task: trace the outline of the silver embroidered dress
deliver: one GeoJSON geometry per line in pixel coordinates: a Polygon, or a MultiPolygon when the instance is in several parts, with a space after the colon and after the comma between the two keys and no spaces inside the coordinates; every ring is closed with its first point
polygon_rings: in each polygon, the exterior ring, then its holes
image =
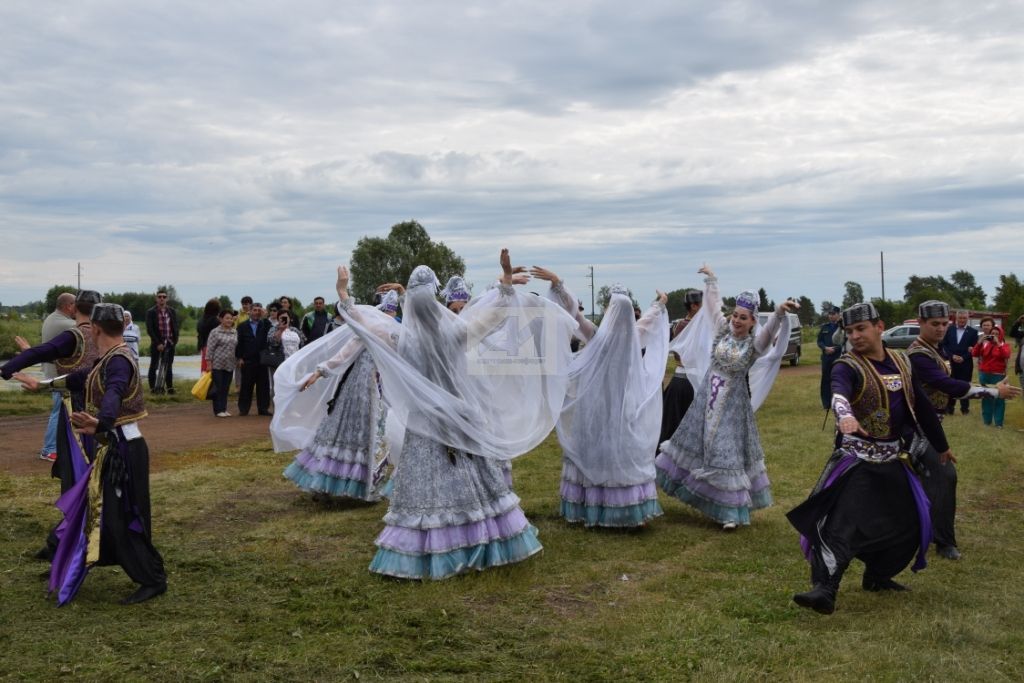
{"type": "Polygon", "coordinates": [[[656,461],[658,483],[663,490],[695,508],[718,523],[750,524],[750,511],[772,505],[772,497],[752,402],[751,369],[759,360],[766,367],[768,387],[778,369],[780,344],[772,339],[777,331],[783,349],[789,336],[784,316],[773,315],[762,329],[755,328],[744,338],[734,338],[729,321],[721,314],[721,301],[715,280],[710,277],[706,284],[705,300],[709,325],[704,327],[714,331],[711,344],[710,365],[700,383],[691,407],[670,439],[662,443],[656,461]]]}

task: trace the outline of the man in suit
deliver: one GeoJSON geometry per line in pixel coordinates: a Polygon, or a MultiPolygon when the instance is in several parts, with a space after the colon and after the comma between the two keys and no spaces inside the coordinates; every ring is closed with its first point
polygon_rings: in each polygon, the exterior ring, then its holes
{"type": "Polygon", "coordinates": [[[178,312],[167,305],[168,295],[166,290],[162,289],[156,293],[156,305],[146,312],[146,333],[149,337],[149,388],[151,392],[156,385],[156,370],[160,363],[160,356],[163,355],[166,372],[165,379],[165,386],[168,394],[174,394],[174,373],[170,371],[174,362],[174,347],[178,342],[178,333],[181,329],[178,323],[178,312]]]}
{"type": "MultiPolygon", "coordinates": [[[[970,383],[973,377],[973,360],[970,349],[978,342],[978,331],[969,324],[969,316],[967,310],[959,310],[956,314],[956,325],[948,328],[941,344],[941,350],[951,362],[951,376],[955,379],[970,383]]],[[[953,415],[957,399],[951,397],[946,407],[947,414],[953,415]]],[[[961,413],[965,415],[969,413],[969,403],[967,399],[960,399],[961,413]]]]}
{"type": "Polygon", "coordinates": [[[264,310],[261,303],[257,302],[252,304],[249,314],[249,319],[237,327],[238,341],[235,353],[239,360],[241,373],[241,382],[239,387],[238,404],[239,415],[247,415],[251,407],[254,385],[256,394],[258,415],[270,415],[270,404],[269,377],[267,367],[260,365],[260,353],[266,346],[270,323],[264,319],[264,310]]]}

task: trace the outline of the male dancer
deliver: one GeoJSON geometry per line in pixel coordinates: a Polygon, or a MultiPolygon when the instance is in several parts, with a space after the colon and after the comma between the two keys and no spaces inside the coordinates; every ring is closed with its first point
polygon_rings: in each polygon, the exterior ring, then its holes
{"type": "Polygon", "coordinates": [[[69,375],[42,383],[24,374],[15,377],[30,391],[49,384],[85,393],[86,409],[74,412],[70,420],[80,432],[94,436],[101,445],[86,486],[82,482],[59,501],[67,520],[89,518],[77,531],[87,539],[87,545],[78,543],[73,524],[65,525],[49,588],[59,591],[59,603],[64,604],[73,598],[88,566],[118,564],[140,587],[120,603],[134,605],[166,592],[166,577],[161,556],[151,542],[148,447],[136,423],[147,415],[142,384],[136,363],[122,336],[124,324],[123,308],[115,304],[97,304],[92,311],[92,333],[99,358],[91,368],[82,368],[69,375]],[[90,511],[88,515],[81,514],[83,504],[90,511]]]}
{"type": "MultiPolygon", "coordinates": [[[[50,362],[56,366],[58,375],[64,375],[85,368],[90,368],[97,357],[90,318],[94,306],[102,300],[98,291],[82,290],[75,297],[75,326],[59,334],[43,344],[25,349],[0,368],[0,376],[8,380],[25,368],[39,363],[50,362]]],[[[62,424],[57,424],[57,456],[51,469],[51,476],[61,480],[61,493],[66,492],[75,482],[75,473],[70,461],[67,431],[62,424]]],[[[57,547],[57,538],[51,529],[46,545],[34,554],[37,559],[50,561],[57,547]]],[[[72,390],[70,394],[70,410],[81,411],[85,406],[84,392],[72,390]]],[[[91,448],[87,444],[86,453],[90,456],[91,448]]]]}
{"type": "MultiPolygon", "coordinates": [[[[1021,391],[1004,380],[995,387],[980,387],[951,376],[950,362],[940,347],[949,325],[949,306],[943,302],[932,300],[920,304],[918,311],[920,330],[919,337],[909,347],[908,354],[914,375],[921,383],[939,419],[943,418],[947,408],[953,401],[986,396],[1009,398],[1020,395],[1021,391]]],[[[921,463],[927,471],[921,482],[931,502],[931,517],[937,554],[947,559],[958,560],[960,556],[955,536],[954,521],[955,517],[957,474],[954,460],[943,461],[931,447],[921,455],[921,463]]]]}
{"type": "MultiPolygon", "coordinates": [[[[694,389],[686,374],[685,369],[679,362],[679,355],[672,352],[678,362],[672,378],[663,391],[663,410],[659,444],[671,438],[688,410],[694,398],[694,389]]],[[[672,332],[672,338],[678,336],[694,318],[700,310],[702,303],[703,292],[696,290],[690,290],[683,296],[687,311],[686,317],[679,321],[672,332]]]]}
{"type": "Polygon", "coordinates": [[[940,424],[919,383],[913,379],[908,359],[885,348],[880,337],[885,326],[873,304],[859,303],[842,312],[843,324],[853,349],[838,360],[832,372],[832,407],[838,423],[836,448],[810,497],[786,515],[802,536],[802,544],[811,565],[812,590],[794,595],[795,603],[824,614],[832,614],[842,576],[854,557],[866,563],[862,585],[866,591],[906,590],[891,578],[904,569],[918,551],[914,572],[926,567],[925,554],[932,537],[927,498],[915,473],[904,461],[904,448],[920,430],[944,460],[953,459],[940,424]]]}

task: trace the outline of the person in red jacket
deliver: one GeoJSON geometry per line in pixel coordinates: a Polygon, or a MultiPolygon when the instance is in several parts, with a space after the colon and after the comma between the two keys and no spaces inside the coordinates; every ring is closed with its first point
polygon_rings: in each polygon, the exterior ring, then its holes
{"type": "MultiPolygon", "coordinates": [[[[995,325],[993,318],[987,316],[981,320],[981,337],[972,349],[972,355],[979,359],[979,381],[983,386],[996,384],[1006,378],[1007,361],[1011,354],[1011,347],[1005,342],[1003,329],[995,325]]],[[[986,397],[982,399],[982,417],[985,425],[994,425],[1000,428],[1004,425],[1005,399],[986,397]]]]}

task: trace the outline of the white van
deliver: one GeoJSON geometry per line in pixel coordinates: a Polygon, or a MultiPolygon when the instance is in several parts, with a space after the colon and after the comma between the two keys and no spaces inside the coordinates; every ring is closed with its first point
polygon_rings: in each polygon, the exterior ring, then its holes
{"type": "MultiPolygon", "coordinates": [[[[802,326],[798,316],[794,313],[786,313],[790,326],[790,337],[788,346],[783,356],[783,360],[788,360],[791,366],[795,366],[799,364],[802,351],[802,326]]],[[[773,315],[773,313],[763,312],[758,312],[760,326],[766,324],[769,315],[773,315]]]]}

